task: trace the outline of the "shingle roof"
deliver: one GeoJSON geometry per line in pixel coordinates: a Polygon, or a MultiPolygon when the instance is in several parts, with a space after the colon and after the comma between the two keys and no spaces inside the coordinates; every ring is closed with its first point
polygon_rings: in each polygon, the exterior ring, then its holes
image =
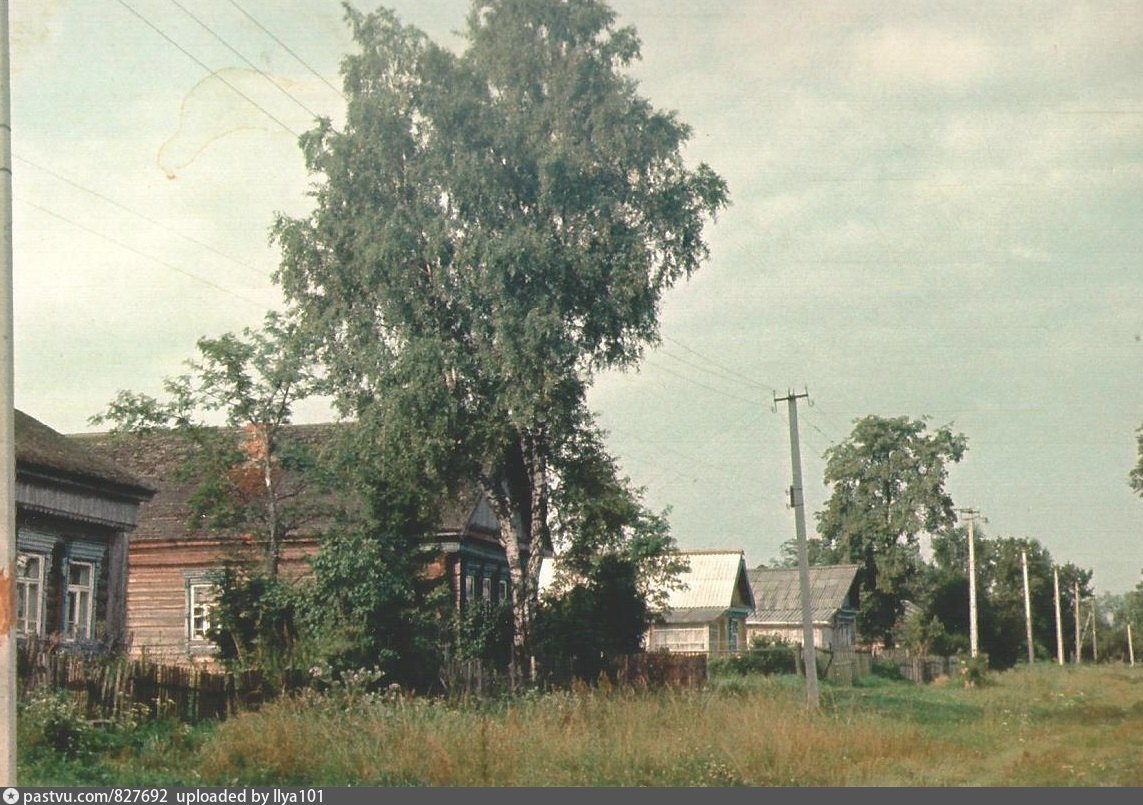
{"type": "MultiPolygon", "coordinates": [[[[758,567],[748,571],[748,578],[754,594],[755,612],[747,618],[747,623],[756,624],[801,623],[802,617],[799,572],[797,568],[770,568],[758,567]]],[[[809,567],[810,598],[812,618],[815,623],[827,623],[843,605],[852,586],[858,569],[857,564],[809,567]]]]}
{"type": "MultiPolygon", "coordinates": [[[[212,532],[193,527],[190,501],[199,484],[199,479],[185,475],[184,464],[190,448],[186,439],[179,433],[167,429],[140,433],[91,433],[71,435],[67,439],[104,458],[129,469],[158,491],[154,498],[140,509],[138,524],[133,535],[133,539],[184,538],[201,538],[213,536],[212,532]]],[[[472,485],[444,504],[440,528],[446,533],[462,532],[467,528],[480,498],[480,490],[472,485]]],[[[336,423],[288,425],[285,431],[291,441],[304,444],[317,451],[332,441],[344,425],[336,423]]],[[[243,432],[239,429],[234,429],[235,444],[242,442],[243,432]]]]}
{"type": "Polygon", "coordinates": [[[134,494],[146,496],[155,490],[146,481],[118,462],[66,437],[34,418],[19,410],[15,410],[14,428],[15,432],[15,456],[18,468],[36,469],[104,485],[112,484],[134,494]]]}
{"type": "Polygon", "coordinates": [[[677,615],[684,609],[705,609],[718,608],[721,612],[731,606],[737,585],[741,585],[740,592],[748,607],[752,606],[750,586],[745,582],[745,566],[743,551],[685,551],[679,553],[689,564],[689,569],[680,574],[679,581],[683,584],[668,591],[667,608],[677,615]]]}

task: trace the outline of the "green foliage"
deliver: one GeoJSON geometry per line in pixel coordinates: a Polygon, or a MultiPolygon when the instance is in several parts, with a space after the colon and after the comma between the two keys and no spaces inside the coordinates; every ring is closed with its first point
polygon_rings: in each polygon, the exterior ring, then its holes
{"type": "MultiPolygon", "coordinates": [[[[974,539],[977,570],[977,601],[980,650],[988,654],[994,669],[1006,669],[1027,659],[1027,647],[1022,560],[1020,555],[1027,554],[1034,656],[1045,659],[1056,657],[1057,646],[1053,569],[1058,570],[1061,600],[1061,625],[1066,655],[1074,653],[1074,627],[1075,587],[1078,583],[1081,600],[1090,600],[1092,573],[1071,564],[1056,566],[1050,553],[1038,540],[1027,538],[989,537],[978,524],[974,539]]],[[[930,647],[931,652],[946,657],[969,649],[969,589],[967,571],[967,530],[959,526],[940,533],[933,538],[933,558],[915,586],[916,603],[922,607],[924,620],[938,620],[941,631],[934,634],[930,647]]]]}
{"type": "Polygon", "coordinates": [[[430,585],[420,578],[424,567],[424,546],[420,539],[388,531],[374,523],[374,527],[345,529],[328,535],[312,563],[314,578],[308,594],[305,627],[324,661],[337,671],[376,667],[385,672],[387,680],[412,689],[428,689],[435,684],[440,663],[449,601],[448,588],[430,585]]]}
{"type": "Polygon", "coordinates": [[[964,686],[974,688],[982,687],[990,683],[989,671],[990,667],[989,654],[980,651],[975,658],[965,654],[959,658],[958,677],[964,686]]]}
{"type": "Polygon", "coordinates": [[[708,670],[711,675],[737,674],[741,675],[754,674],[768,675],[797,673],[798,662],[795,653],[801,649],[783,638],[761,635],[753,637],[749,650],[740,654],[712,659],[708,664],[708,670]]]}
{"type": "Polygon", "coordinates": [[[120,758],[138,758],[142,767],[131,776],[138,785],[152,782],[170,785],[190,781],[190,775],[183,769],[208,732],[210,727],[193,727],[168,719],[151,719],[147,705],[135,706],[111,720],[91,721],[73,696],[63,691],[33,693],[19,700],[16,720],[19,782],[25,786],[105,786],[123,782],[120,758]]]}
{"type": "Polygon", "coordinates": [[[217,590],[211,613],[211,626],[207,636],[218,646],[220,659],[234,668],[259,668],[267,671],[288,669],[296,665],[295,656],[299,640],[299,606],[301,591],[296,585],[278,578],[272,578],[257,570],[249,570],[241,564],[227,563],[213,580],[217,590]]]}
{"type": "Polygon", "coordinates": [[[901,681],[905,679],[901,671],[900,665],[895,661],[878,658],[873,658],[871,666],[871,670],[873,678],[895,681],[901,681]]]}
{"type": "Polygon", "coordinates": [[[934,533],[952,525],[956,518],[953,502],[944,489],[948,464],[959,462],[966,451],[967,439],[944,426],[929,433],[925,419],[869,417],[858,420],[848,440],[827,450],[824,481],[833,488],[824,510],[817,514],[822,556],[834,562],[859,564],[859,630],[865,637],[891,641],[893,628],[904,611],[904,601],[913,596],[922,565],[918,539],[923,532],[934,533]]]}
{"type": "Polygon", "coordinates": [[[573,679],[593,682],[602,674],[610,674],[614,659],[640,651],[642,637],[651,618],[646,595],[639,590],[637,563],[628,557],[607,554],[594,563],[585,575],[583,582],[543,600],[536,618],[536,655],[548,682],[565,683],[573,679]]]}
{"type": "Polygon", "coordinates": [[[1137,454],[1138,458],[1135,467],[1130,471],[1128,479],[1130,487],[1138,494],[1143,496],[1143,425],[1137,431],[1137,454]]]}
{"type": "Polygon", "coordinates": [[[455,655],[458,660],[482,660],[489,668],[506,669],[510,660],[512,640],[512,621],[510,605],[506,602],[493,603],[485,601],[469,602],[457,615],[455,655]]]}
{"type": "Polygon", "coordinates": [[[343,413],[361,420],[383,414],[390,425],[379,433],[417,458],[419,472],[447,483],[478,479],[497,513],[511,565],[517,662],[531,627],[540,548],[551,544],[555,501],[572,443],[592,423],[584,398],[595,371],[633,365],[658,335],[658,312],[664,292],[697,269],[709,252],[701,234],[707,220],[726,204],[726,185],[706,164],[688,170],[681,153],[691,131],[671,114],[653,109],[623,72],[638,56],[638,40],[600,0],[492,0],[473,4],[461,53],[441,46],[385,9],[369,14],[346,10],[357,50],[342,62],[348,115],[338,131],[325,119],[301,139],[306,166],[314,176],[316,207],[307,218],[279,217],[273,233],[284,254],[278,278],[286,298],[329,370],[330,387],[343,413]]]}
{"type": "Polygon", "coordinates": [[[195,482],[189,505],[192,522],[234,537],[253,534],[262,551],[267,575],[276,576],[283,539],[315,516],[313,460],[302,445],[290,445],[285,434],[295,403],[319,392],[322,385],[307,345],[296,325],[276,313],[269,313],[260,330],[245,329],[240,336],[230,332],[217,338],[202,338],[197,342],[198,358],[186,361],[187,373],[163,380],[165,399],[122,390],[106,411],[90,419],[92,425],[112,423],[116,432],[141,433],[166,429],[182,438],[185,450],[181,478],[195,482]],[[212,427],[221,419],[225,427],[212,427]]]}

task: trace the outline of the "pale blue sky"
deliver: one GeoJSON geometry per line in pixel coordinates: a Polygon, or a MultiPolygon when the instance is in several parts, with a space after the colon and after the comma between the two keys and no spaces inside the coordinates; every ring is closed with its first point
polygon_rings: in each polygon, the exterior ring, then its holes
{"type": "MultiPolygon", "coordinates": [[[[795,528],[784,497],[790,474],[786,418],[770,406],[774,392],[808,387],[815,406],[801,408],[803,466],[810,519],[825,499],[821,454],[865,414],[923,416],[966,433],[970,452],[950,473],[948,488],[958,505],[982,510],[988,534],[1039,538],[1058,559],[1094,569],[1098,590],[1132,589],[1143,567],[1143,503],[1125,484],[1143,414],[1143,228],[1143,10],[1134,2],[922,3],[618,0],[612,6],[642,36],[644,60],[633,70],[653,104],[676,110],[695,131],[687,156],[709,162],[729,183],[733,204],[709,230],[712,260],[668,297],[662,314],[664,342],[638,373],[600,378],[591,399],[625,468],[656,509],[671,506],[673,531],[681,546],[743,548],[751,565],[770,560],[795,528]]],[[[350,44],[339,4],[328,0],[181,0],[242,59],[168,0],[12,0],[17,405],[65,433],[78,430],[123,387],[156,393],[161,378],[177,372],[198,337],[254,325],[281,297],[268,279],[278,259],[266,236],[274,211],[304,212],[306,179],[295,140],[315,112],[340,117],[343,99],[240,12],[256,18],[325,79],[338,86],[337,63],[350,44]]],[[[464,25],[465,0],[405,0],[388,5],[441,40],[464,25]]]]}

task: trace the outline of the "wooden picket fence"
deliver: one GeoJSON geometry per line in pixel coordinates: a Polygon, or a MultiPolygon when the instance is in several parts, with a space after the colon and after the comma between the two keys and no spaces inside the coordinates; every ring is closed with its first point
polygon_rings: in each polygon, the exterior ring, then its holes
{"type": "Polygon", "coordinates": [[[62,651],[53,646],[30,642],[19,645],[18,654],[18,678],[20,695],[27,696],[46,691],[66,691],[81,703],[90,719],[117,719],[130,713],[154,718],[171,717],[188,722],[224,718],[242,709],[256,708],[267,696],[266,681],[259,671],[228,673],[187,665],[165,665],[128,657],[87,655],[62,651]]]}

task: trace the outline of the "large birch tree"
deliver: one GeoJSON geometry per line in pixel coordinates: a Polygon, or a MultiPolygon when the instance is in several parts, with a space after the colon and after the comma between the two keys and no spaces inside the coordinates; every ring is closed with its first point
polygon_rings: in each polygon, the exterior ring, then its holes
{"type": "Polygon", "coordinates": [[[660,304],[665,291],[697,269],[708,254],[703,227],[727,201],[726,185],[706,164],[688,168],[681,154],[691,130],[672,113],[654,109],[625,71],[639,56],[639,40],[601,0],[475,0],[469,12],[462,53],[440,46],[384,9],[368,14],[346,8],[357,50],[342,62],[347,118],[342,129],[323,119],[301,139],[305,162],[314,179],[315,210],[307,217],[280,217],[274,232],[284,254],[278,278],[293,312],[317,339],[343,414],[360,419],[398,416],[405,424],[387,429],[424,459],[423,473],[432,479],[477,478],[496,511],[512,577],[516,669],[524,671],[542,546],[552,543],[552,491],[577,434],[592,424],[584,396],[595,372],[633,365],[658,336],[660,304]]]}

